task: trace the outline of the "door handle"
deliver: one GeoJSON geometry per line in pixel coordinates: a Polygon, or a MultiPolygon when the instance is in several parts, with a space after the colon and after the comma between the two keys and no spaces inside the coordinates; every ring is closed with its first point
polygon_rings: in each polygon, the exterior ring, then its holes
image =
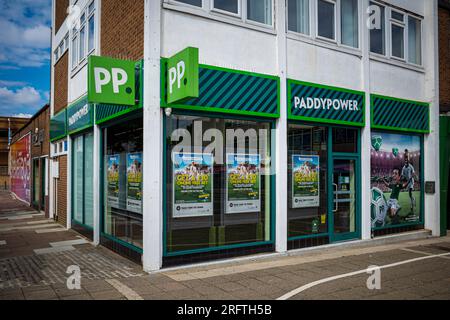
{"type": "Polygon", "coordinates": [[[333,184],[334,188],[335,186],[335,207],[334,205],[335,209],[334,208],[333,212],[337,212],[339,208],[338,195],[338,185],[334,183],[333,184]]]}

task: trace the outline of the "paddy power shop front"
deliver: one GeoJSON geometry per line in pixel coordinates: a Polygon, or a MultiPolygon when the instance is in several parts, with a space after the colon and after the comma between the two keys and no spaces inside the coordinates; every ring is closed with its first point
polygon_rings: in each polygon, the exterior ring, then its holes
{"type": "Polygon", "coordinates": [[[364,126],[365,94],[361,92],[288,79],[288,181],[287,190],[288,214],[288,249],[295,249],[361,238],[361,218],[360,135],[360,128],[364,126]]]}
{"type": "Polygon", "coordinates": [[[371,210],[372,232],[376,236],[424,228],[424,159],[423,155],[424,135],[430,133],[429,107],[427,103],[406,100],[376,95],[371,95],[371,123],[372,131],[371,142],[372,146],[371,155],[371,210]]]}
{"type": "Polygon", "coordinates": [[[163,265],[167,266],[179,263],[207,260],[215,258],[241,255],[274,250],[274,175],[272,171],[272,131],[275,119],[279,118],[279,81],[277,77],[198,64],[198,48],[188,48],[171,58],[162,60],[162,106],[165,110],[164,126],[165,192],[164,206],[163,265]]]}

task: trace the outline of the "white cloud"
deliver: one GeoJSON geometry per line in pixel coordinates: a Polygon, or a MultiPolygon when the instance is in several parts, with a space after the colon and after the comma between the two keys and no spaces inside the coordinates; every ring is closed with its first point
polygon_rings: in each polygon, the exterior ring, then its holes
{"type": "Polygon", "coordinates": [[[30,118],[33,116],[30,114],[18,113],[20,114],[14,114],[10,117],[19,118],[30,118]]]}
{"type": "Polygon", "coordinates": [[[22,81],[15,81],[1,80],[0,78],[0,87],[22,87],[27,85],[27,83],[22,81]]]}

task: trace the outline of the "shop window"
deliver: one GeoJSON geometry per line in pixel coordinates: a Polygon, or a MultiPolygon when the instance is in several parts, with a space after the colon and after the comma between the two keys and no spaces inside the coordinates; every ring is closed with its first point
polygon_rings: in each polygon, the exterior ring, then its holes
{"type": "Polygon", "coordinates": [[[270,158],[271,152],[270,138],[271,122],[263,122],[175,115],[166,118],[166,160],[167,165],[166,172],[166,254],[225,247],[230,246],[250,245],[258,243],[269,243],[272,239],[272,229],[271,208],[272,203],[270,158]]]}
{"type": "Polygon", "coordinates": [[[380,15],[379,20],[380,18],[379,24],[370,30],[370,51],[377,54],[384,55],[386,54],[385,45],[385,7],[371,2],[370,6],[378,8],[380,15]]]}
{"type": "Polygon", "coordinates": [[[92,228],[93,226],[93,143],[93,133],[83,135],[73,138],[72,177],[72,208],[73,220],[77,223],[92,228]]]}
{"type": "Polygon", "coordinates": [[[423,197],[422,182],[423,184],[422,162],[421,137],[417,135],[407,135],[373,131],[372,136],[371,165],[371,207],[372,229],[376,230],[423,223],[423,218],[422,205],[423,197]]]}
{"type": "Polygon", "coordinates": [[[326,233],[328,232],[327,201],[327,174],[328,150],[327,146],[328,138],[328,129],[325,127],[315,127],[311,126],[290,124],[288,130],[288,192],[287,196],[288,206],[288,236],[290,239],[300,237],[326,233]]]}
{"type": "Polygon", "coordinates": [[[318,0],[317,5],[317,32],[318,36],[332,40],[336,40],[335,33],[335,28],[336,14],[335,10],[336,4],[332,1],[322,0],[318,0]]]}
{"type": "Polygon", "coordinates": [[[122,124],[106,128],[104,131],[105,140],[104,177],[104,197],[105,201],[104,208],[104,219],[103,232],[108,235],[139,248],[143,248],[142,186],[143,158],[143,124],[142,118],[138,120],[128,121],[122,124]]]}
{"type": "Polygon", "coordinates": [[[310,33],[310,21],[309,17],[310,13],[310,0],[288,0],[288,30],[291,31],[307,35],[311,34],[310,33]]]}

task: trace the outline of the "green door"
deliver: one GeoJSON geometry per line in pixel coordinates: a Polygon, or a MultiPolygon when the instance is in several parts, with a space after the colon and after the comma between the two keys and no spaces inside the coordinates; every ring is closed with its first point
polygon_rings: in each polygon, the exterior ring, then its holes
{"type": "Polygon", "coordinates": [[[332,242],[352,240],[360,238],[360,219],[359,196],[359,161],[357,157],[333,157],[332,178],[332,200],[330,226],[331,230],[330,234],[332,242]]]}

